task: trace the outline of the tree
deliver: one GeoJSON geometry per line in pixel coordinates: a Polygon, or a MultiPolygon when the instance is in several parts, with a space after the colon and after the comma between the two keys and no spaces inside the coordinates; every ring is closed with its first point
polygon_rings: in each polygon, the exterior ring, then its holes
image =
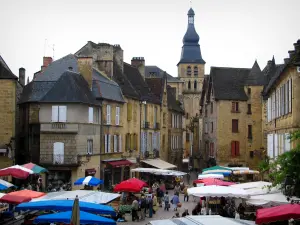
{"type": "Polygon", "coordinates": [[[265,156],[261,162],[260,162],[258,166],[258,170],[260,171],[261,179],[262,180],[264,180],[265,176],[265,174],[269,172],[270,168],[270,160],[268,156],[265,156]]]}
{"type": "Polygon", "coordinates": [[[300,140],[300,130],[297,130],[290,135],[290,141],[292,142],[296,142],[296,147],[290,151],[284,153],[278,156],[275,161],[271,162],[270,165],[270,172],[269,176],[272,182],[272,186],[282,185],[282,189],[284,186],[285,181],[287,178],[293,183],[292,187],[293,186],[290,194],[297,195],[299,198],[300,194],[300,140]]]}

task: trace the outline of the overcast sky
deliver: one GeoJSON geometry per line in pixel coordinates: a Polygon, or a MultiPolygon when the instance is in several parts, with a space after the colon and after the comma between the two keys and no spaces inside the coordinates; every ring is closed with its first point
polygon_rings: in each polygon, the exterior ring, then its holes
{"type": "MultiPolygon", "coordinates": [[[[0,38],[0,53],[13,72],[18,76],[18,67],[26,67],[26,75],[32,77],[33,73],[39,70],[42,63],[42,56],[53,56],[52,45],[55,45],[54,59],[58,59],[70,53],[74,53],[89,41],[116,44],[120,44],[124,51],[125,62],[129,62],[133,56],[144,56],[147,65],[156,65],[177,77],[177,66],[180,56],[183,37],[187,28],[187,12],[190,5],[189,0],[49,0],[11,0],[9,1],[1,1],[0,14],[1,27],[0,38]],[[45,51],[45,38],[48,46],[45,51]]],[[[212,66],[251,67],[256,59],[262,68],[274,54],[277,63],[283,62],[283,58],[288,56],[288,50],[293,50],[293,44],[300,36],[299,16],[300,0],[193,0],[192,5],[196,13],[195,22],[196,29],[200,37],[200,44],[203,58],[206,62],[206,74],[212,66]]]]}

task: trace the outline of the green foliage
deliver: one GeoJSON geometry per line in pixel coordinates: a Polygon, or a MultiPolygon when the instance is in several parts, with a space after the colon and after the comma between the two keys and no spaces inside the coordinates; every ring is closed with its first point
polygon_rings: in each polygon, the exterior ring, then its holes
{"type": "Polygon", "coordinates": [[[269,178],[271,179],[273,186],[284,184],[286,178],[288,177],[292,180],[294,184],[293,191],[295,195],[300,196],[300,146],[298,142],[300,141],[300,130],[298,130],[290,135],[290,138],[291,142],[295,142],[297,143],[296,148],[295,148],[288,152],[286,152],[278,156],[275,161],[270,163],[270,171],[269,178]]]}
{"type": "Polygon", "coordinates": [[[258,166],[258,170],[259,170],[261,175],[261,179],[264,180],[264,176],[268,171],[269,173],[270,167],[270,160],[268,156],[264,156],[266,157],[260,162],[258,166]]]}

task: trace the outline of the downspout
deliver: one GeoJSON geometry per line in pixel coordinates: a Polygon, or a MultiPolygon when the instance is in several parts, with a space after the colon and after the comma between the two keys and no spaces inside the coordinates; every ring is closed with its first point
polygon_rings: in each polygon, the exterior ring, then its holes
{"type": "MultiPolygon", "coordinates": [[[[102,175],[101,177],[101,155],[103,151],[102,138],[103,140],[103,102],[104,101],[100,100],[100,147],[99,162],[99,177],[101,180],[102,175]]],[[[103,170],[103,181],[104,179],[104,168],[103,170]]]]}

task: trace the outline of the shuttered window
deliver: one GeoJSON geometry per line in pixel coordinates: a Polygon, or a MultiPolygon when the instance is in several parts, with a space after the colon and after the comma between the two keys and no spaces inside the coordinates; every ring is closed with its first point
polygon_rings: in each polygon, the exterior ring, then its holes
{"type": "Polygon", "coordinates": [[[116,112],[115,123],[116,125],[120,125],[120,107],[116,107],[116,112]]]}
{"type": "Polygon", "coordinates": [[[278,134],[274,134],[274,157],[276,158],[278,155],[279,151],[278,134]]]}
{"type": "Polygon", "coordinates": [[[130,150],[130,134],[128,133],[126,134],[125,143],[125,149],[126,151],[130,150]]]}
{"type": "Polygon", "coordinates": [[[109,105],[106,106],[107,111],[106,116],[106,124],[109,125],[111,124],[111,106],[109,105]]]}
{"type": "Polygon", "coordinates": [[[56,164],[63,164],[64,162],[64,143],[60,142],[55,142],[53,145],[53,163],[56,164]]]}
{"type": "Polygon", "coordinates": [[[288,96],[289,104],[288,102],[289,108],[289,113],[293,112],[292,111],[292,79],[290,79],[289,82],[289,90],[288,94],[289,98],[288,96]]]}
{"type": "Polygon", "coordinates": [[[58,114],[58,107],[60,106],[52,106],[52,122],[58,122],[58,117],[59,119],[58,114]]]}
{"type": "Polygon", "coordinates": [[[267,145],[268,157],[273,158],[274,156],[274,152],[273,145],[274,147],[273,142],[274,142],[273,139],[273,134],[268,134],[267,139],[267,145]]]}
{"type": "Polygon", "coordinates": [[[238,133],[238,120],[237,119],[233,119],[232,122],[232,133],[238,133]]]}
{"type": "Polygon", "coordinates": [[[122,136],[120,135],[118,135],[118,143],[119,141],[118,148],[118,152],[122,152],[122,136]]]}
{"type": "Polygon", "coordinates": [[[52,106],[52,122],[66,122],[67,120],[67,106],[52,106]]]}
{"type": "Polygon", "coordinates": [[[231,155],[232,157],[236,157],[240,155],[240,150],[239,141],[232,141],[231,144],[231,155]]]}
{"type": "Polygon", "coordinates": [[[234,113],[239,112],[239,102],[232,102],[232,112],[236,112],[234,113]]]}
{"type": "Polygon", "coordinates": [[[87,154],[93,154],[93,141],[94,140],[91,139],[87,140],[87,154]]]}
{"type": "Polygon", "coordinates": [[[89,107],[88,116],[89,123],[93,123],[93,115],[94,115],[93,111],[93,107],[89,107]]]}
{"type": "Polygon", "coordinates": [[[127,103],[127,120],[130,121],[132,120],[132,103],[127,103]]]}
{"type": "Polygon", "coordinates": [[[113,144],[114,152],[118,152],[118,140],[117,135],[113,135],[113,144]]]}
{"type": "Polygon", "coordinates": [[[105,153],[110,153],[111,151],[111,135],[110,134],[106,134],[105,137],[105,153]]]}

